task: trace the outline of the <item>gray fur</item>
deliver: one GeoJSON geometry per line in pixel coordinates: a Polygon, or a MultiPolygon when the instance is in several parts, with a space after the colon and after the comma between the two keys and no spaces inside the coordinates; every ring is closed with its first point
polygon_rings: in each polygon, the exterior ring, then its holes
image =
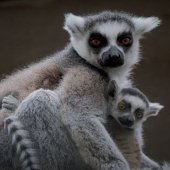
{"type": "Polygon", "coordinates": [[[147,98],[139,89],[135,88],[131,89],[133,88],[125,88],[121,90],[122,95],[128,95],[137,96],[135,97],[142,99],[140,100],[144,100],[142,101],[147,105],[145,106],[149,107],[149,102],[147,98]]]}
{"type": "MultiPolygon", "coordinates": [[[[29,102],[25,107],[30,108],[36,111],[44,112],[43,109],[46,109],[47,106],[53,114],[59,114],[58,118],[59,118],[65,127],[72,140],[75,144],[82,158],[88,166],[89,165],[92,169],[100,170],[123,169],[129,169],[128,164],[110,136],[103,125],[106,116],[107,106],[107,101],[105,97],[106,96],[107,78],[94,69],[81,66],[71,70],[66,74],[59,87],[55,91],[43,90],[39,90],[31,94],[28,98],[29,102]],[[30,100],[32,97],[32,103],[30,100]],[[45,104],[48,103],[48,106],[45,104]],[[72,81],[74,77],[74,81],[72,81]]],[[[23,112],[19,111],[20,112],[16,111],[15,115],[19,117],[23,115],[23,112]]],[[[23,101],[19,106],[17,110],[23,109],[23,105],[25,101],[23,101]]],[[[48,150],[54,150],[48,145],[48,150]]],[[[46,117],[49,116],[48,110],[46,112],[46,117]]],[[[45,167],[42,164],[44,163],[40,162],[43,168],[45,167]]],[[[35,141],[40,141],[40,139],[35,139],[35,141]]],[[[55,143],[61,143],[59,140],[55,143]]],[[[54,164],[50,169],[54,168],[54,164]]],[[[33,116],[36,118],[37,114],[33,116]]],[[[23,124],[25,124],[23,119],[23,124]]],[[[49,124],[52,125],[52,122],[49,124]]]]}
{"type": "MultiPolygon", "coordinates": [[[[135,134],[140,129],[134,129],[134,131],[130,130],[120,127],[116,122],[112,121],[112,119],[108,118],[106,122],[107,122],[106,126],[110,134],[120,150],[125,157],[129,164],[132,169],[136,169],[140,167],[140,159],[142,158],[142,165],[141,167],[153,167],[159,167],[159,165],[155,162],[142,153],[141,143],[137,143],[139,142],[136,135],[135,134]],[[134,132],[135,130],[135,133],[134,132]]],[[[68,78],[66,76],[66,82],[65,81],[62,83],[66,84],[66,88],[67,90],[68,86],[67,84],[72,87],[72,86],[73,85],[69,83],[65,83],[69,80],[67,80],[68,78]]],[[[72,71],[69,75],[69,79],[72,79],[72,76],[77,75],[73,72],[72,71]]],[[[54,93],[49,91],[48,91],[50,95],[53,95],[53,97],[56,97],[54,93]]],[[[82,77],[79,77],[81,81],[82,77]]],[[[10,96],[9,99],[12,98],[10,96]]],[[[59,117],[62,115],[58,115],[59,117]]],[[[73,86],[74,87],[76,88],[76,86],[73,86]]],[[[112,89],[111,85],[110,88],[112,89]]],[[[137,134],[140,135],[141,133],[137,134]]],[[[133,89],[130,90],[133,91],[133,89]]],[[[42,90],[41,94],[43,92],[42,90]]],[[[8,97],[6,97],[6,99],[8,98],[8,97]]],[[[83,75],[85,76],[84,73],[83,75]]],[[[61,87],[63,87],[62,85],[61,87]]],[[[136,92],[136,88],[135,91],[136,92]]],[[[140,93],[142,93],[141,91],[140,93]]],[[[136,93],[135,94],[136,97],[136,93]]],[[[115,98],[114,100],[116,100],[115,98]]],[[[56,114],[55,116],[57,116],[56,114]]],[[[111,99],[112,101],[112,98],[111,99]]],[[[67,103],[68,105],[68,102],[67,103]]]]}
{"type": "Polygon", "coordinates": [[[17,118],[16,116],[9,116],[9,117],[5,119],[5,121],[4,126],[7,131],[8,135],[11,139],[13,148],[15,150],[20,162],[20,164],[23,170],[40,170],[40,166],[38,160],[38,156],[34,147],[34,145],[30,137],[29,132],[25,130],[23,125],[22,124],[17,118]]]}
{"type": "Polygon", "coordinates": [[[164,162],[162,166],[161,165],[161,170],[170,170],[170,164],[168,162],[164,162]]]}
{"type": "Polygon", "coordinates": [[[123,12],[113,11],[112,12],[110,11],[105,11],[103,12],[98,14],[92,15],[87,16],[85,19],[86,20],[85,29],[86,31],[90,29],[97,24],[100,24],[110,22],[122,22],[126,23],[133,29],[135,28],[133,22],[129,19],[134,15],[123,12]]]}
{"type": "MultiPolygon", "coordinates": [[[[30,137],[35,143],[35,148],[37,148],[38,153],[38,157],[43,170],[90,170],[91,168],[85,164],[80,155],[75,145],[62,122],[60,117],[58,114],[56,106],[51,108],[51,105],[55,106],[55,102],[54,97],[50,95],[46,95],[46,92],[42,90],[35,92],[23,101],[15,112],[15,116],[17,116],[19,121],[24,125],[24,129],[30,132],[30,137]]],[[[12,146],[10,142],[9,138],[6,134],[7,131],[1,130],[0,135],[0,170],[21,170],[21,165],[16,154],[12,154],[12,146]]]]}
{"type": "Polygon", "coordinates": [[[61,119],[63,123],[66,127],[70,134],[72,139],[75,143],[81,155],[87,164],[91,166],[92,168],[97,170],[122,169],[129,169],[128,165],[124,158],[106,130],[102,123],[103,123],[106,118],[107,114],[107,100],[105,99],[106,93],[107,82],[104,77],[97,72],[85,67],[78,67],[70,70],[61,83],[59,87],[56,92],[57,96],[57,100],[60,105],[57,106],[61,115],[61,119]],[[77,81],[72,82],[73,78],[77,81]]]}
{"type": "MultiPolygon", "coordinates": [[[[40,170],[40,166],[39,164],[37,152],[35,148],[34,149],[34,144],[32,141],[28,131],[24,129],[24,127],[20,120],[13,114],[8,117],[4,120],[4,128],[7,132],[7,133],[11,140],[14,152],[17,156],[21,166],[23,170],[40,170]]],[[[10,95],[5,97],[4,98],[2,101],[2,108],[10,111],[13,112],[15,111],[19,104],[19,102],[14,96],[10,95]]]]}
{"type": "MultiPolygon", "coordinates": [[[[157,170],[170,170],[170,164],[166,162],[165,161],[162,165],[163,166],[159,166],[161,167],[156,169],[157,170]]],[[[151,170],[153,168],[150,167],[146,167],[148,168],[142,168],[142,170],[151,170]]]]}
{"type": "MultiPolygon", "coordinates": [[[[133,48],[130,49],[128,55],[126,52],[125,63],[122,67],[112,68],[100,67],[98,61],[98,57],[94,58],[93,54],[85,55],[81,55],[82,50],[84,50],[84,47],[88,47],[87,42],[82,48],[76,47],[72,40],[71,43],[66,49],[55,55],[15,73],[0,83],[0,100],[2,100],[5,95],[9,95],[15,91],[19,94],[18,100],[21,101],[32,92],[40,88],[46,88],[53,89],[58,86],[59,87],[56,92],[59,97],[57,101],[59,105],[57,112],[61,113],[61,119],[72,139],[78,149],[83,160],[95,169],[128,169],[128,165],[116,146],[103,126],[101,121],[106,114],[105,112],[106,106],[106,100],[103,91],[106,81],[101,81],[99,72],[103,72],[98,70],[97,75],[93,75],[97,69],[92,66],[93,65],[105,71],[112,78],[118,79],[119,83],[124,85],[126,84],[131,85],[130,81],[127,80],[133,65],[139,61],[138,50],[139,52],[139,37],[137,37],[133,48]],[[90,71],[85,72],[85,80],[79,73],[77,67],[79,66],[83,66],[85,70],[90,68],[90,71]],[[71,79],[67,76],[70,72],[74,75],[71,79]],[[98,86],[98,91],[95,90],[98,86]],[[95,59],[93,61],[89,58],[95,59]],[[81,95],[85,92],[84,96],[81,95]],[[134,59],[131,59],[133,55],[134,59]],[[93,81],[97,78],[97,81],[93,81]],[[66,81],[66,84],[62,83],[66,81]],[[77,80],[77,75],[78,77],[78,83],[77,80]]],[[[45,96],[52,93],[41,90],[32,94],[35,98],[40,95],[42,98],[35,99],[33,103],[27,103],[25,110],[22,108],[23,104],[20,105],[16,112],[17,114],[21,109],[23,115],[28,114],[27,109],[31,109],[30,114],[35,113],[37,116],[40,109],[43,113],[46,108],[50,107],[52,109],[52,113],[54,114],[56,101],[52,104],[48,103],[48,106],[43,106],[45,96]],[[41,100],[41,104],[36,103],[41,100]]],[[[83,23],[79,16],[77,23],[81,25],[75,25],[71,23],[71,27],[67,29],[71,36],[74,34],[79,37],[80,42],[82,37],[84,37],[89,36],[89,31],[83,32],[84,27],[79,23],[83,23]]],[[[158,20],[155,19],[155,24],[153,24],[151,19],[152,29],[158,25],[158,20]]],[[[144,30],[140,35],[145,32],[150,31],[150,27],[146,26],[146,31],[144,30]]],[[[49,166],[52,170],[55,163],[52,166],[49,159],[49,166]]],[[[127,27],[132,27],[125,22],[127,27]]],[[[136,28],[141,28],[139,23],[136,28]]],[[[52,148],[48,148],[46,151],[52,150],[52,148]]],[[[109,14],[104,17],[109,18],[109,14]]],[[[145,29],[145,24],[141,27],[145,29]]],[[[46,156],[46,162],[48,162],[48,158],[46,156]]],[[[39,143],[40,147],[44,144],[39,143]]],[[[40,138],[38,141],[44,141],[40,138]]],[[[75,45],[79,45],[78,41],[75,45]]],[[[105,20],[105,23],[110,20],[105,20]]],[[[138,32],[142,29],[137,29],[138,32]]],[[[46,145],[51,145],[51,142],[46,145]]],[[[63,169],[57,164],[60,168],[59,169],[63,169]]],[[[36,115],[35,117],[32,119],[36,119],[36,115]]],[[[4,113],[2,109],[2,114],[4,113]]]]}
{"type": "MultiPolygon", "coordinates": [[[[143,122],[147,120],[149,110],[153,108],[150,108],[152,104],[149,101],[145,94],[142,93],[139,89],[135,88],[124,88],[126,89],[121,89],[120,92],[119,92],[114,89],[115,94],[114,99],[112,94],[111,92],[109,104],[110,102],[110,108],[111,114],[119,124],[123,127],[129,128],[129,130],[133,131],[131,135],[130,132],[124,131],[122,133],[124,132],[123,139],[124,143],[123,144],[123,148],[118,142],[118,145],[121,151],[125,157],[129,164],[132,169],[144,168],[148,167],[149,168],[160,168],[159,164],[154,161],[143,153],[143,138],[142,134],[143,130],[143,122]],[[140,101],[144,103],[145,104],[141,105],[146,107],[143,107],[143,115],[144,116],[139,119],[135,118],[134,110],[136,110],[136,103],[134,102],[140,101]],[[121,111],[118,106],[119,104],[128,94],[128,98],[129,98],[133,97],[134,99],[128,104],[132,105],[130,111],[127,104],[127,107],[126,105],[124,106],[128,108],[123,111],[121,111]],[[125,116],[128,117],[132,117],[134,121],[132,125],[130,126],[126,126],[119,121],[120,118],[125,116]],[[133,151],[137,153],[132,154],[126,154],[129,153],[134,153],[130,151],[131,144],[133,144],[133,151]]],[[[159,111],[164,107],[157,103],[155,106],[155,112],[159,113],[159,111]]],[[[109,88],[112,89],[112,86],[117,87],[112,83],[110,83],[109,88]]],[[[137,103],[137,107],[140,107],[139,103],[138,105],[137,103]]],[[[118,136],[119,140],[122,138],[118,136]]],[[[152,115],[156,115],[153,112],[152,115]]]]}
{"type": "MultiPolygon", "coordinates": [[[[137,27],[135,29],[145,29],[140,35],[153,29],[158,26],[160,22],[158,18],[154,17],[146,18],[133,17],[129,14],[124,13],[120,12],[106,12],[108,11],[98,14],[85,17],[77,17],[68,15],[65,24],[64,28],[69,32],[71,38],[71,42],[64,50],[49,57],[41,61],[28,66],[14,73],[6,78],[0,82],[0,103],[5,96],[15,93],[17,94],[17,98],[21,101],[26,97],[32,92],[40,88],[52,89],[58,85],[61,79],[69,69],[69,68],[78,66],[79,65],[85,65],[86,61],[92,65],[97,67],[105,71],[109,75],[111,79],[117,79],[120,85],[131,85],[132,83],[127,79],[133,67],[139,60],[139,38],[142,36],[136,36],[135,30],[133,33],[135,37],[135,42],[133,46],[128,50],[130,54],[126,53],[124,57],[125,62],[122,67],[113,68],[101,67],[98,62],[100,56],[98,55],[96,56],[92,53],[87,54],[88,51],[90,51],[89,47],[87,43],[87,39],[85,40],[85,44],[79,47],[80,42],[83,42],[83,37],[88,37],[90,33],[90,27],[95,24],[102,22],[106,24],[110,22],[115,23],[119,22],[128,24],[123,26],[124,30],[131,29],[130,25],[134,25],[137,27]],[[76,45],[72,39],[76,37],[76,45]],[[140,19],[140,22],[137,21],[140,19]]],[[[3,115],[0,121],[0,126],[2,126],[3,119],[5,116],[4,110],[0,110],[0,115],[3,115]]],[[[117,38],[116,34],[113,38],[117,38]]],[[[108,39],[111,37],[107,37],[108,39]]]]}

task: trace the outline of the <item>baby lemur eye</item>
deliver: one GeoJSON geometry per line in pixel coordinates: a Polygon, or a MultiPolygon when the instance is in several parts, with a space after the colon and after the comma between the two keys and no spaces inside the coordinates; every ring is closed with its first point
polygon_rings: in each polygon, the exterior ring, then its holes
{"type": "Polygon", "coordinates": [[[92,33],[89,38],[89,45],[94,48],[101,48],[107,45],[107,41],[106,37],[99,33],[92,33]]]}
{"type": "Polygon", "coordinates": [[[125,101],[123,100],[121,101],[120,101],[118,105],[118,109],[121,111],[125,111],[127,109],[127,105],[125,101]]]}
{"type": "Polygon", "coordinates": [[[126,47],[130,47],[132,45],[133,41],[132,34],[128,32],[129,33],[123,33],[118,36],[117,41],[119,45],[126,47]]]}
{"type": "Polygon", "coordinates": [[[135,113],[134,113],[136,118],[139,119],[143,118],[144,112],[142,109],[136,109],[135,113]]]}

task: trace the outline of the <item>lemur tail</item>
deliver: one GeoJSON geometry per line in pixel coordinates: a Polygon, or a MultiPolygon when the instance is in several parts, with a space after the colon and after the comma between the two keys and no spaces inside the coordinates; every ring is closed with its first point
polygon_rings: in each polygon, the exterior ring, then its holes
{"type": "Polygon", "coordinates": [[[34,145],[29,135],[28,131],[24,130],[24,126],[22,124],[17,118],[16,116],[10,116],[4,120],[4,127],[7,131],[8,135],[11,139],[12,141],[12,145],[16,151],[18,157],[20,162],[21,162],[21,166],[23,170],[40,170],[39,162],[37,158],[38,157],[36,151],[36,149],[34,149],[34,145]]]}
{"type": "Polygon", "coordinates": [[[161,170],[170,170],[170,163],[164,162],[164,163],[161,168],[161,170]]]}
{"type": "MultiPolygon", "coordinates": [[[[159,168],[156,168],[158,170],[170,170],[170,163],[164,162],[163,163],[159,168]]],[[[154,169],[154,168],[144,168],[141,170],[149,170],[154,169]]]]}

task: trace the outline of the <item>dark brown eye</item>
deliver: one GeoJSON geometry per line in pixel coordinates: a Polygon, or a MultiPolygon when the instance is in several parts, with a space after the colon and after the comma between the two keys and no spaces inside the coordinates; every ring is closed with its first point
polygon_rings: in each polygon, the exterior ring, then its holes
{"type": "Polygon", "coordinates": [[[125,46],[129,46],[131,43],[131,39],[127,37],[125,37],[125,38],[121,40],[121,43],[125,46]]]}
{"type": "Polygon", "coordinates": [[[125,101],[121,100],[123,101],[119,102],[118,107],[119,110],[121,111],[125,111],[126,109],[126,105],[125,101]]]}
{"type": "Polygon", "coordinates": [[[89,38],[89,45],[94,48],[101,48],[107,45],[107,40],[105,36],[99,33],[92,33],[89,38]]]}
{"type": "Polygon", "coordinates": [[[133,41],[132,36],[130,33],[124,33],[120,35],[119,35],[117,40],[119,45],[126,47],[130,47],[131,46],[133,41]]]}
{"type": "Polygon", "coordinates": [[[100,47],[101,43],[102,42],[98,39],[91,39],[89,43],[90,43],[90,45],[97,48],[98,47],[100,47]]]}
{"type": "Polygon", "coordinates": [[[143,118],[144,114],[144,110],[140,108],[139,108],[135,110],[134,114],[137,119],[139,119],[143,118]]]}

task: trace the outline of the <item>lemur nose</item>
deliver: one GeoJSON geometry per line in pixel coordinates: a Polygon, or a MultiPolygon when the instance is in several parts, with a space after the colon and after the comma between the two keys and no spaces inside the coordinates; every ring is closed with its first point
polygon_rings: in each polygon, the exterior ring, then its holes
{"type": "Polygon", "coordinates": [[[116,66],[120,66],[124,64],[124,60],[122,59],[121,55],[112,55],[114,56],[109,56],[110,60],[109,58],[110,62],[115,63],[116,66]]]}
{"type": "Polygon", "coordinates": [[[106,67],[118,67],[124,64],[124,58],[122,52],[117,49],[116,47],[113,47],[108,50],[109,51],[104,52],[100,60],[99,61],[100,65],[106,67]]]}
{"type": "Polygon", "coordinates": [[[118,118],[119,122],[123,125],[127,126],[128,127],[132,126],[134,123],[134,121],[131,117],[126,116],[118,118]]]}

